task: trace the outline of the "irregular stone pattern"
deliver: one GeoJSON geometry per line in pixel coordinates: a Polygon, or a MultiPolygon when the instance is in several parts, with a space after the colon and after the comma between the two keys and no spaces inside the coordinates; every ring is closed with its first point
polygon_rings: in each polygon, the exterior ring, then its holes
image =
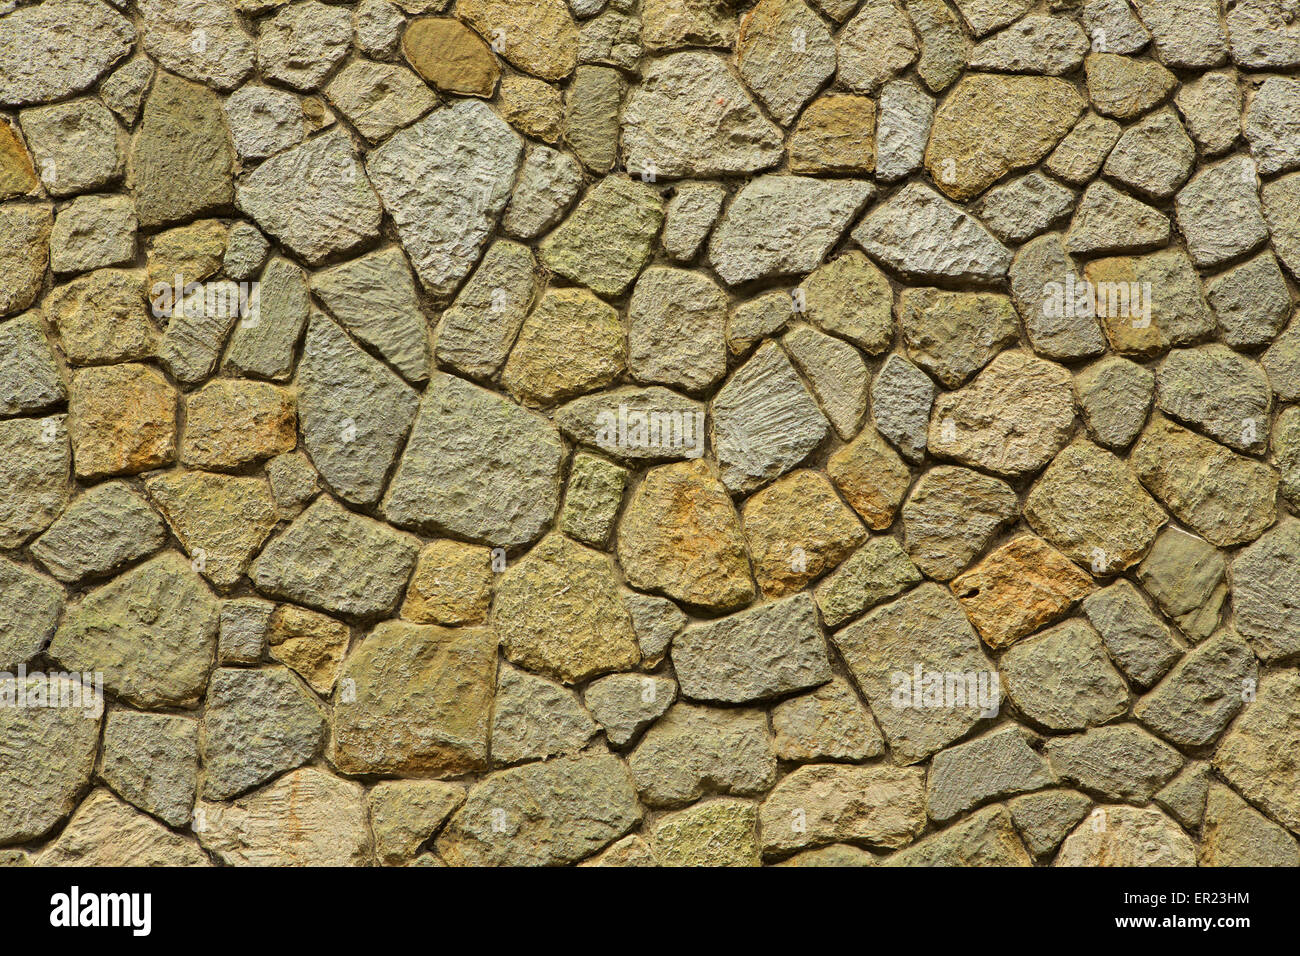
{"type": "Polygon", "coordinates": [[[1300,334],[1300,5],[1287,0],[0,0],[0,865],[1288,865],[1300,860],[1300,334]]]}

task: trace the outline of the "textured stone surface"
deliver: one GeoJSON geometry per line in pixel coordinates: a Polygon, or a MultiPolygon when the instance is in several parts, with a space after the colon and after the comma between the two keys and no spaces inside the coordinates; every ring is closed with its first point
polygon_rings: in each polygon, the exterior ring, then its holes
{"type": "Polygon", "coordinates": [[[1168,867],[1196,865],[1195,846],[1176,823],[1157,809],[1122,806],[1103,806],[1097,808],[1065,839],[1054,865],[1058,866],[1119,867],[1168,867]]]}
{"type": "Polygon", "coordinates": [[[1293,831],[1300,829],[1300,792],[1296,789],[1300,771],[1295,758],[1300,720],[1297,704],[1300,681],[1294,671],[1282,671],[1262,676],[1256,696],[1223,740],[1215,754],[1213,764],[1218,773],[1244,796],[1293,831]]]}
{"type": "Polygon", "coordinates": [[[627,760],[642,800],[650,806],[674,807],[691,803],[706,791],[742,795],[768,791],[776,779],[776,761],[764,712],[750,708],[717,709],[678,702],[646,732],[627,760]]]}
{"type": "Polygon", "coordinates": [[[70,582],[116,570],[129,562],[154,552],[162,547],[166,539],[163,521],[143,497],[124,483],[108,482],[91,488],[77,498],[64,512],[31,546],[32,553],[51,574],[63,581],[70,582]]]}
{"type": "Polygon", "coordinates": [[[577,751],[597,732],[597,725],[584,709],[573,692],[545,679],[508,665],[502,665],[498,674],[491,728],[491,752],[493,761],[499,764],[509,764],[577,751]]]}
{"type": "Polygon", "coordinates": [[[887,766],[851,767],[824,764],[801,767],[783,779],[761,805],[759,816],[760,839],[765,853],[770,854],[851,840],[865,842],[880,848],[895,848],[911,842],[925,826],[923,775],[916,769],[887,766]]]}
{"type": "Polygon", "coordinates": [[[1143,803],[1147,801],[1179,771],[1185,761],[1178,752],[1132,724],[1117,724],[1104,727],[1095,727],[1080,735],[1052,738],[1045,747],[1053,769],[1064,780],[1111,800],[1143,803]]]}
{"type": "Polygon", "coordinates": [[[104,4],[87,0],[58,0],[15,11],[9,11],[0,21],[0,97],[0,104],[9,106],[58,100],[89,87],[113,65],[127,55],[137,34],[130,21],[104,4]]]}
{"type": "Polygon", "coordinates": [[[69,435],[64,415],[39,419],[17,419],[0,422],[0,516],[0,547],[15,548],[50,526],[69,501],[70,485],[69,435]]]}
{"type": "Polygon", "coordinates": [[[1111,666],[1099,635],[1088,625],[1078,621],[1068,621],[1032,637],[1021,640],[1004,654],[999,663],[1009,699],[1029,721],[1053,731],[1078,730],[1087,726],[1104,723],[1122,714],[1128,703],[1127,689],[1122,678],[1111,666]]]}
{"type": "Polygon", "coordinates": [[[663,203],[658,193],[648,185],[616,176],[608,176],[590,189],[569,217],[539,245],[540,259],[548,268],[607,297],[622,293],[649,259],[652,244],[663,223],[663,203]]]}
{"type": "Polygon", "coordinates": [[[1007,727],[950,748],[934,756],[927,780],[927,813],[935,821],[946,821],[984,802],[1052,784],[1053,777],[1044,758],[1032,749],[1025,733],[1017,727],[1007,727]]]}
{"type": "Polygon", "coordinates": [[[39,865],[81,867],[172,867],[209,865],[207,859],[194,842],[175,833],[141,813],[136,812],[104,790],[98,788],[85,799],[63,832],[39,857],[39,865]]]}
{"type": "Polygon", "coordinates": [[[1019,512],[1019,503],[1013,489],[1003,481],[968,469],[950,466],[936,466],[917,481],[902,508],[903,544],[912,560],[921,571],[938,580],[949,580],[965,569],[1003,527],[1013,521],[1019,512]]]}
{"type": "Polygon", "coordinates": [[[924,838],[915,845],[891,857],[885,864],[895,866],[1031,866],[1029,857],[1013,826],[1005,807],[997,806],[982,810],[954,826],[924,838]]]}

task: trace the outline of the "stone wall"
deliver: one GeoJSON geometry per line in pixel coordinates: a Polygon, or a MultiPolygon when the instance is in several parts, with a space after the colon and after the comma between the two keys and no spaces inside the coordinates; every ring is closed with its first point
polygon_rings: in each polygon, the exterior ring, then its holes
{"type": "Polygon", "coordinates": [[[0,6],[0,783],[0,859],[10,864],[1199,865],[1300,863],[1300,520],[1300,324],[1291,319],[1300,252],[1300,15],[1294,0],[363,0],[354,4],[275,0],[13,0],[0,6]]]}

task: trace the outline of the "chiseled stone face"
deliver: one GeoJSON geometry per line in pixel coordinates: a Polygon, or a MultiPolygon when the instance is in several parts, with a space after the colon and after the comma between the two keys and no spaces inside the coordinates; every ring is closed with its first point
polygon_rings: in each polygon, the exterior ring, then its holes
{"type": "Polygon", "coordinates": [[[772,866],[1295,865],[1300,861],[1300,518],[1300,329],[1291,287],[1300,277],[1300,20],[1296,0],[126,0],[0,0],[0,865],[772,866]]]}

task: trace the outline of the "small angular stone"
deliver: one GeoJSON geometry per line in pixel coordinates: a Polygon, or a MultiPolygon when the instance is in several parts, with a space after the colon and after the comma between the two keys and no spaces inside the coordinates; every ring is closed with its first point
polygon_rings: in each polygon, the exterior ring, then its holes
{"type": "Polygon", "coordinates": [[[1053,731],[1079,730],[1109,721],[1123,714],[1128,706],[1128,690],[1122,678],[1110,664],[1099,635],[1088,625],[1079,620],[1070,620],[1017,643],[999,660],[1008,698],[1029,721],[1053,731]]]}
{"type": "Polygon", "coordinates": [[[464,95],[491,97],[500,74],[500,67],[491,47],[470,28],[456,19],[425,17],[412,20],[402,35],[402,54],[426,82],[443,91],[464,95]]]}
{"type": "Polygon", "coordinates": [[[253,564],[250,576],[260,592],[343,616],[360,618],[383,615],[394,611],[417,557],[418,541],[376,521],[354,514],[324,497],[314,503],[263,550],[253,564]]]}
{"type": "Polygon", "coordinates": [[[1045,164],[1046,170],[1054,176],[1074,185],[1083,185],[1096,174],[1121,135],[1120,124],[1089,111],[1075,125],[1049,156],[1045,164]]]}
{"type": "Polygon", "coordinates": [[[992,281],[1005,275],[1013,256],[979,221],[920,182],[913,182],[906,185],[885,202],[873,208],[852,232],[853,239],[873,258],[908,277],[922,281],[938,280],[992,281]]]}
{"type": "MultiPolygon", "coordinates": [[[[522,165],[517,182],[503,218],[502,227],[508,234],[526,239],[537,237],[559,221],[577,196],[583,185],[582,172],[578,163],[567,154],[538,144],[529,148],[522,165]]],[[[491,258],[493,246],[485,258],[485,263],[491,258]]]]}
{"type": "Polygon", "coordinates": [[[152,553],[164,546],[166,534],[161,518],[140,495],[121,482],[110,482],[87,490],[31,545],[32,554],[58,579],[70,582],[116,570],[129,562],[152,553]]]}
{"type": "Polygon", "coordinates": [[[775,781],[777,766],[764,712],[747,708],[709,708],[678,702],[646,732],[627,760],[642,800],[651,807],[679,807],[694,801],[706,791],[748,796],[769,790],[775,781]]]}
{"type": "Polygon", "coordinates": [[[351,635],[349,628],[341,622],[324,615],[291,605],[280,605],[271,616],[266,637],[270,656],[286,665],[306,681],[317,694],[327,698],[334,688],[351,635]]]}
{"type": "Polygon", "coordinates": [[[1227,151],[1236,141],[1241,132],[1242,96],[1235,74],[1229,71],[1207,73],[1182,84],[1174,97],[1174,101],[1190,133],[1205,154],[1213,156],[1227,151]]]}
{"type": "Polygon", "coordinates": [[[1029,0],[955,0],[955,4],[969,27],[976,36],[983,36],[1014,21],[1033,5],[1029,0]]]}
{"type": "Polygon", "coordinates": [[[1147,356],[1161,353],[1172,345],[1191,344],[1213,335],[1215,327],[1214,316],[1204,298],[1196,271],[1186,253],[1177,246],[1148,255],[1092,260],[1085,268],[1085,278],[1105,299],[1105,305],[1096,309],[1112,348],[1122,353],[1147,356]]]}
{"type": "Polygon", "coordinates": [[[896,0],[867,0],[839,34],[838,80],[853,90],[870,94],[915,61],[919,51],[919,44],[909,19],[896,0]]]}
{"type": "Polygon", "coordinates": [[[663,202],[657,191],[650,186],[619,176],[608,176],[592,187],[569,217],[539,245],[540,260],[551,270],[604,296],[617,296],[625,290],[649,260],[652,246],[663,222],[663,202]]]}
{"type": "Polygon", "coordinates": [[[1077,196],[1072,190],[1037,172],[1033,172],[992,189],[984,195],[975,208],[976,213],[994,234],[1003,242],[1023,242],[1048,229],[1073,209],[1077,196]]]}
{"type": "Polygon", "coordinates": [[[337,63],[346,56],[352,37],[351,17],[348,11],[312,0],[288,4],[259,25],[257,55],[259,67],[267,77],[303,91],[317,89],[337,63]]]}
{"type": "Polygon", "coordinates": [[[430,542],[422,549],[401,610],[401,617],[419,623],[435,623],[450,626],[483,623],[486,619],[491,599],[492,575],[490,551],[484,548],[447,540],[430,542]]]}
{"type": "Polygon", "coordinates": [[[1205,810],[1211,773],[1210,763],[1192,760],[1169,784],[1156,793],[1154,799],[1157,804],[1190,830],[1200,829],[1205,810]]]}
{"type": "Polygon", "coordinates": [[[502,382],[516,399],[526,404],[545,405],[611,384],[626,368],[626,348],[622,323],[616,311],[590,292],[582,289],[548,289],[524,321],[514,347],[502,373],[502,382]]]}
{"type": "Polygon", "coordinates": [[[1229,788],[1215,781],[1210,785],[1204,819],[1199,865],[1208,866],[1294,867],[1300,864],[1300,850],[1293,836],[1250,806],[1229,788]]]}
{"type": "Polygon", "coordinates": [[[103,789],[96,789],[83,802],[58,838],[50,843],[38,858],[38,865],[48,867],[192,867],[209,865],[208,859],[192,841],[175,833],[143,814],[136,812],[103,789]]]}
{"type": "Polygon", "coordinates": [[[1157,406],[1170,416],[1198,427],[1211,437],[1238,450],[1257,452],[1262,450],[1267,441],[1266,428],[1271,406],[1271,392],[1267,378],[1259,366],[1223,345],[1211,344],[1195,349],[1178,349],[1169,353],[1157,373],[1157,406]]]}
{"type": "Polygon", "coordinates": [[[1188,653],[1151,692],[1138,701],[1134,708],[1135,719],[1169,741],[1183,747],[1202,747],[1216,740],[1244,704],[1245,689],[1254,686],[1257,679],[1256,663],[1250,648],[1234,630],[1224,629],[1188,653]]]}
{"type": "Polygon", "coordinates": [[[1296,586],[1300,573],[1295,557],[1297,545],[1300,541],[1300,522],[1287,518],[1251,546],[1240,551],[1232,560],[1233,603],[1236,609],[1236,627],[1251,643],[1252,647],[1266,664],[1293,656],[1300,647],[1296,627],[1300,617],[1300,603],[1296,586]]]}
{"type": "Polygon", "coordinates": [[[1216,546],[1225,547],[1253,540],[1275,521],[1278,475],[1264,463],[1237,455],[1226,448],[1156,415],[1143,431],[1129,462],[1145,486],[1181,521],[1216,546]]]}
{"type": "Polygon", "coordinates": [[[1228,590],[1226,580],[1227,558],[1206,541],[1171,527],[1161,535],[1138,570],[1139,580],[1164,611],[1194,642],[1216,630],[1220,612],[1228,590]]]}
{"type": "Polygon", "coordinates": [[[821,180],[800,176],[770,175],[753,179],[737,193],[710,239],[709,263],[728,286],[784,274],[805,273],[814,270],[876,191],[869,183],[849,180],[821,180]]]}
{"type": "Polygon", "coordinates": [[[737,38],[736,53],[738,70],[750,89],[754,91],[777,121],[788,126],[821,85],[836,70],[836,48],[830,33],[821,19],[800,0],[762,0],[741,19],[737,38]]]}
{"type": "Polygon", "coordinates": [[[114,117],[108,109],[93,99],[87,98],[21,111],[20,121],[43,185],[51,196],[63,196],[104,188],[120,178],[124,171],[123,137],[114,117]]]}
{"type": "Polygon", "coordinates": [[[673,602],[665,598],[625,591],[622,596],[626,608],[631,616],[644,663],[658,661],[667,649],[672,639],[686,625],[688,618],[673,602]]]}
{"type": "Polygon", "coordinates": [[[928,470],[917,482],[902,509],[904,547],[919,570],[937,580],[949,580],[966,568],[1002,528],[1014,521],[1019,513],[1019,501],[1011,487],[1001,480],[968,469],[941,465],[928,470]]]}
{"type": "Polygon", "coordinates": [[[137,222],[132,201],[125,196],[83,196],[75,200],[58,213],[51,235],[51,269],[56,272],[80,272],[131,262],[135,257],[135,238],[137,222]]]}
{"type": "Polygon", "coordinates": [[[64,593],[57,583],[23,566],[0,558],[0,665],[10,676],[18,665],[28,662],[38,654],[53,635],[64,608],[64,593]]]}
{"type": "Polygon", "coordinates": [[[865,842],[874,847],[893,848],[909,843],[925,828],[924,775],[920,770],[882,765],[852,767],[824,764],[798,768],[782,780],[761,804],[759,815],[760,839],[765,855],[847,841],[865,842]]]}
{"type": "Polygon", "coordinates": [[[262,270],[255,295],[250,299],[247,314],[235,327],[224,361],[223,370],[253,377],[284,381],[292,374],[296,350],[309,317],[311,306],[306,278],[300,267],[277,255],[262,270]]]}
{"type": "Polygon", "coordinates": [[[227,121],[235,147],[242,159],[253,160],[263,159],[301,143],[307,135],[308,129],[302,102],[298,96],[276,88],[247,83],[225,99],[224,107],[227,121]]]}
{"type": "Polygon", "coordinates": [[[923,459],[927,445],[928,424],[935,393],[934,383],[923,372],[901,355],[894,354],[888,356],[872,382],[870,394],[872,418],[878,432],[896,448],[906,460],[917,463],[923,459]]]}
{"type": "Polygon", "coordinates": [[[1055,850],[1068,833],[1083,819],[1093,802],[1084,795],[1072,790],[1050,790],[1013,798],[1007,805],[1013,823],[1020,834],[1029,852],[1037,857],[1055,850]]]}
{"type": "Polygon", "coordinates": [[[1079,277],[1066,252],[1062,234],[1052,233],[1031,240],[1019,249],[1008,272],[1012,297],[1034,351],[1047,358],[1070,360],[1096,355],[1105,350],[1106,341],[1096,317],[1095,298],[1090,306],[1087,296],[1088,288],[1079,277]]]}
{"type": "Polygon", "coordinates": [[[26,308],[35,302],[42,288],[49,254],[49,241],[53,226],[53,218],[47,205],[12,203],[0,207],[0,317],[26,308]]]}
{"type": "Polygon", "coordinates": [[[995,649],[1005,647],[1065,616],[1073,605],[1093,590],[1092,580],[1086,573],[1041,539],[1031,534],[1023,534],[1002,545],[969,571],[952,581],[951,588],[987,645],[995,649]]]}
{"type": "Polygon", "coordinates": [[[1103,806],[1095,809],[1065,840],[1055,861],[1054,866],[1111,867],[1167,867],[1196,865],[1196,846],[1176,823],[1157,809],[1125,806],[1103,806]]]}
{"type": "Polygon", "coordinates": [[[718,799],[665,816],[657,823],[654,832],[656,855],[663,866],[754,867],[761,865],[756,835],[758,810],[755,804],[746,801],[718,799]]]}
{"type": "Polygon", "coordinates": [[[560,517],[560,530],[580,541],[598,548],[603,548],[614,526],[628,478],[627,470],[605,459],[583,452],[577,452],[571,464],[564,502],[560,517]]]}
{"type": "Polygon", "coordinates": [[[927,779],[927,808],[930,818],[941,824],[991,799],[998,799],[1049,785],[1055,781],[1045,759],[1031,748],[1028,736],[1019,727],[1007,726],[975,739],[955,746],[934,755],[927,779]]]}
{"type": "Polygon", "coordinates": [[[38,412],[67,400],[67,389],[63,375],[38,314],[34,312],[0,324],[0,414],[5,416],[38,412]]]}
{"type": "Polygon", "coordinates": [[[491,755],[496,764],[512,764],[580,750],[599,729],[572,692],[539,676],[502,664],[498,675],[491,728],[491,755]]]}
{"type": "Polygon", "coordinates": [[[837,173],[860,174],[873,172],[875,165],[876,104],[870,97],[828,93],[812,102],[803,112],[791,138],[791,171],[797,173],[837,173]]]}
{"type": "Polygon", "coordinates": [[[455,11],[484,37],[492,37],[495,31],[501,31],[500,54],[520,70],[550,80],[562,79],[572,72],[576,62],[578,47],[578,31],[565,0],[540,0],[520,5],[507,0],[459,0],[455,11]]]}
{"type": "Polygon", "coordinates": [[[906,10],[921,40],[921,55],[917,65],[917,72],[932,92],[938,93],[950,86],[958,77],[966,65],[969,52],[969,43],[962,30],[957,16],[944,0],[905,0],[906,10]]]}
{"type": "Polygon", "coordinates": [[[598,173],[609,173],[617,159],[619,131],[618,118],[624,91],[623,82],[617,70],[608,67],[585,65],[578,67],[566,94],[565,139],[584,166],[598,173]]]}
{"type": "Polygon", "coordinates": [[[1145,117],[1125,131],[1107,159],[1103,170],[1107,176],[1144,195],[1158,199],[1167,199],[1186,181],[1194,166],[1196,157],[1195,147],[1183,129],[1173,108],[1165,108],[1145,117]]]}
{"type": "Polygon", "coordinates": [[[529,248],[514,242],[502,240],[493,244],[450,308],[445,311],[438,326],[436,354],[439,361],[473,378],[485,378],[494,374],[505,361],[527,313],[531,308],[538,290],[537,264],[529,248]]]}
{"type": "Polygon", "coordinates": [[[9,106],[57,100],[92,86],[97,79],[128,54],[137,34],[131,22],[104,4],[80,0],[57,0],[53,2],[7,12],[0,24],[0,105],[9,106]]]}
{"type": "Polygon", "coordinates": [[[727,195],[725,188],[718,184],[705,182],[684,182],[677,185],[673,196],[666,206],[665,223],[660,243],[672,259],[682,262],[694,259],[717,220],[727,195]]]}
{"type": "Polygon", "coordinates": [[[1105,253],[1137,252],[1162,246],[1168,243],[1170,228],[1168,216],[1100,180],[1087,187],[1064,239],[1065,249],[1073,255],[1089,255],[1105,253]]]}
{"type": "Polygon", "coordinates": [[[1189,68],[1215,66],[1223,62],[1227,55],[1227,41],[1219,14],[1219,5],[1211,0],[1134,0],[1136,10],[1151,33],[1159,56],[1169,66],[1189,68]]]}
{"type": "Polygon", "coordinates": [[[185,397],[186,427],[180,450],[181,461],[191,467],[226,470],[291,450],[296,444],[296,415],[291,397],[284,391],[268,384],[241,380],[223,379],[214,381],[185,397]]]}
{"type": "Polygon", "coordinates": [[[1082,734],[1048,739],[1046,750],[1053,769],[1064,780],[1108,799],[1118,801],[1146,802],[1180,770],[1185,760],[1176,750],[1132,724],[1123,723],[1104,727],[1095,727],[1082,734]]]}
{"type": "MultiPolygon", "coordinates": [[[[923,681],[925,673],[961,673],[969,679],[961,685],[976,684],[982,672],[986,688],[998,679],[959,603],[945,587],[925,582],[894,601],[876,608],[832,636],[858,686],[867,698],[897,762],[915,764],[966,735],[981,720],[981,702],[975,697],[950,707],[919,707],[923,687],[912,685],[914,673],[923,681]]],[[[999,700],[988,701],[996,708],[999,700]]]]}
{"type": "Polygon", "coordinates": [[[892,537],[878,537],[870,540],[818,586],[813,594],[826,627],[837,627],[871,607],[900,593],[921,581],[921,574],[892,537]]]}
{"type": "Polygon", "coordinates": [[[891,856],[882,864],[888,866],[991,866],[1000,867],[1033,865],[1012,824],[1011,819],[1005,807],[999,805],[981,810],[967,819],[944,830],[926,837],[913,846],[891,856]]]}
{"type": "MultiPolygon", "coordinates": [[[[718,381],[726,372],[725,324],[728,304],[726,295],[708,276],[695,272],[651,266],[637,280],[628,307],[628,360],[630,373],[640,382],[664,384],[690,392],[700,391],[718,381]]],[[[571,350],[565,360],[572,361],[573,354],[571,350]]]]}
{"type": "Polygon", "coordinates": [[[1150,608],[1138,590],[1129,581],[1121,579],[1112,585],[1089,595],[1082,601],[1082,608],[1092,625],[1101,635],[1107,651],[1116,664],[1132,682],[1141,687],[1150,687],[1181,657],[1182,647],[1174,641],[1165,625],[1150,608]]]}
{"type": "Polygon", "coordinates": [[[1199,267],[1213,267],[1252,250],[1267,240],[1268,234],[1250,161],[1242,157],[1234,157],[1200,171],[1177,195],[1175,205],[1179,226],[1187,240],[1188,253],[1199,267]]]}
{"type": "Polygon", "coordinates": [[[1300,744],[1300,677],[1294,669],[1263,674],[1255,698],[1246,708],[1220,744],[1213,760],[1214,769],[1247,799],[1294,832],[1300,831],[1300,773],[1293,758],[1300,744]]]}
{"type": "Polygon", "coordinates": [[[563,101],[561,91],[553,85],[538,79],[520,74],[511,74],[501,77],[496,103],[501,114],[511,125],[525,134],[552,144],[557,142],[563,130],[563,101]]]}
{"type": "Polygon", "coordinates": [[[1090,54],[1085,61],[1088,95],[1095,109],[1102,114],[1122,120],[1131,120],[1162,102],[1177,85],[1177,78],[1155,60],[1134,59],[1103,51],[1090,54]]]}
{"type": "Polygon", "coordinates": [[[910,358],[950,389],[959,387],[986,365],[1002,350],[1016,341],[1019,327],[1011,301],[1004,295],[993,293],[951,292],[938,289],[905,289],[899,297],[898,318],[910,358]]]}
{"type": "Polygon", "coordinates": [[[826,470],[836,487],[871,530],[883,530],[891,524],[911,480],[911,475],[906,465],[872,428],[865,428],[852,442],[833,453],[827,461],[826,470]]]}
{"type": "Polygon", "coordinates": [[[816,268],[799,287],[793,300],[811,322],[823,331],[847,339],[870,354],[882,352],[892,343],[894,330],[892,311],[893,292],[885,275],[861,253],[855,250],[848,250],[831,262],[816,268]]]}
{"type": "MultiPolygon", "coordinates": [[[[933,117],[935,105],[934,99],[914,82],[905,79],[890,81],[882,87],[879,97],[879,115],[876,134],[876,156],[875,175],[880,181],[889,182],[903,178],[921,167],[933,117]]],[[[845,48],[841,45],[841,58],[845,48]]]]}
{"type": "Polygon", "coordinates": [[[368,141],[377,142],[417,119],[436,105],[437,99],[414,73],[399,66],[357,60],[344,67],[327,86],[326,93],[330,99],[368,141]]]}
{"type": "Polygon", "coordinates": [[[1253,349],[1271,342],[1284,325],[1291,310],[1291,296],[1277,261],[1269,251],[1265,252],[1214,277],[1205,283],[1206,297],[1216,313],[1220,330],[1226,343],[1235,348],[1253,349]]]}
{"type": "Polygon", "coordinates": [[[75,374],[70,392],[68,428],[78,477],[86,479],[118,474],[133,474],[171,463],[175,459],[177,393],[160,373],[144,365],[128,364],[85,369],[75,374]]]}
{"type": "Polygon", "coordinates": [[[354,15],[354,41],[358,49],[371,56],[381,59],[391,58],[401,37],[405,21],[401,10],[386,0],[363,0],[358,5],[354,15]]]}
{"type": "Polygon", "coordinates": [[[191,0],[185,3],[169,3],[162,0],[144,0],[139,5],[145,27],[143,49],[166,69],[185,77],[225,91],[236,86],[254,69],[254,41],[245,30],[231,3],[218,0],[191,0]],[[204,42],[195,42],[201,35],[204,42]]]}
{"type": "Polygon", "coordinates": [[[881,755],[884,750],[884,741],[872,718],[853,690],[843,678],[836,677],[816,690],[781,702],[772,711],[775,751],[779,759],[806,762],[820,760],[840,760],[859,761],[881,755]]]}
{"type": "Polygon", "coordinates": [[[109,786],[126,800],[174,827],[184,828],[190,821],[195,798],[199,759],[199,721],[185,717],[117,709],[110,713],[105,723],[103,753],[100,775],[109,786]]]}
{"type": "Polygon", "coordinates": [[[1290,77],[1266,77],[1250,99],[1242,118],[1242,129],[1260,174],[1267,175],[1292,170],[1300,166],[1300,150],[1294,139],[1300,131],[1300,113],[1296,106],[1296,98],[1300,93],[1300,83],[1290,77]]]}
{"type": "Polygon", "coordinates": [[[1092,42],[1098,49],[1119,54],[1133,54],[1142,49],[1150,40],[1150,34],[1135,14],[1127,0],[1089,0],[1081,10],[1083,24],[1092,42]]]}
{"type": "Polygon", "coordinates": [[[331,763],[343,773],[438,777],[482,770],[487,766],[489,727],[497,663],[495,634],[488,628],[447,629],[398,621],[382,621],[347,657],[340,678],[353,692],[334,706],[329,756],[331,763]]]}
{"type": "Polygon", "coordinates": [[[592,681],[585,693],[586,706],[604,730],[607,740],[612,746],[621,747],[630,742],[640,731],[663,715],[676,699],[677,685],[671,678],[632,674],[614,674],[592,681]]]}
{"type": "Polygon", "coordinates": [[[737,703],[760,700],[817,686],[832,678],[829,661],[811,595],[801,594],[715,621],[688,627],[673,640],[672,655],[674,667],[684,697],[714,702],[737,703]]]}
{"type": "Polygon", "coordinates": [[[382,781],[370,790],[368,797],[371,826],[375,841],[376,854],[379,862],[391,865],[401,864],[415,857],[419,847],[426,842],[464,801],[466,794],[464,785],[432,781],[382,781]]]}
{"type": "Polygon", "coordinates": [[[970,56],[969,65],[971,69],[999,72],[1059,75],[1074,71],[1081,65],[1090,45],[1082,30],[1070,18],[1039,15],[1029,15],[976,45],[970,56]]]}
{"type": "Polygon", "coordinates": [[[239,598],[225,601],[222,605],[217,655],[218,664],[254,664],[260,662],[266,650],[271,619],[277,607],[271,602],[256,598],[239,598]]]}
{"type": "Polygon", "coordinates": [[[789,332],[781,339],[785,349],[810,385],[824,412],[841,438],[847,440],[857,433],[859,424],[866,411],[868,372],[862,357],[852,345],[801,324],[789,332]]]}
{"type": "Polygon", "coordinates": [[[1075,376],[1075,392],[1090,436],[1101,444],[1113,449],[1123,449],[1131,444],[1144,425],[1154,396],[1155,376],[1147,368],[1123,358],[1112,356],[1090,365],[1075,376]]]}

